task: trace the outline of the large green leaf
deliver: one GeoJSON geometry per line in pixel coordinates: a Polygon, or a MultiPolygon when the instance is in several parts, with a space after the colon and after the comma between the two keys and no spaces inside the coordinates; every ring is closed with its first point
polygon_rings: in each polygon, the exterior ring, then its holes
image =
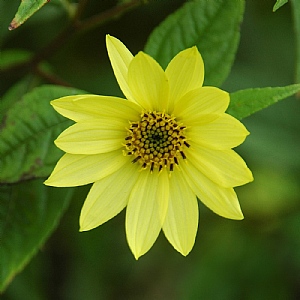
{"type": "Polygon", "coordinates": [[[186,48],[196,45],[203,57],[205,66],[205,85],[220,86],[229,74],[235,55],[239,40],[239,26],[243,16],[244,8],[244,0],[223,0],[213,1],[195,0],[190,1],[160,24],[151,34],[145,47],[145,51],[152,56],[165,68],[171,59],[180,51],[186,48]]]}
{"type": "Polygon", "coordinates": [[[17,12],[9,27],[10,30],[16,29],[18,27],[22,24],[37,11],[45,4],[51,0],[22,0],[17,12]]]}
{"type": "Polygon", "coordinates": [[[0,239],[1,243],[0,248],[0,292],[4,290],[16,274],[22,270],[32,257],[39,249],[56,226],[70,200],[73,189],[57,189],[44,186],[42,180],[38,180],[15,185],[0,187],[0,239]]]}
{"type": "Polygon", "coordinates": [[[0,183],[12,183],[24,180],[41,177],[45,177],[49,175],[62,153],[53,143],[54,139],[67,127],[73,122],[59,115],[51,106],[49,102],[53,99],[68,95],[76,94],[84,92],[71,88],[47,85],[35,89],[24,96],[10,108],[4,115],[1,121],[0,128],[0,167],[1,171],[0,176],[0,183]]]}
{"type": "Polygon", "coordinates": [[[274,6],[273,7],[273,12],[274,12],[280,8],[281,7],[289,1],[287,0],[277,0],[274,6]]]}
{"type": "Polygon", "coordinates": [[[231,101],[227,112],[233,116],[238,119],[242,119],[262,109],[267,107],[296,93],[300,91],[300,84],[296,84],[283,87],[274,87],[258,88],[242,90],[230,94],[231,101]]]}

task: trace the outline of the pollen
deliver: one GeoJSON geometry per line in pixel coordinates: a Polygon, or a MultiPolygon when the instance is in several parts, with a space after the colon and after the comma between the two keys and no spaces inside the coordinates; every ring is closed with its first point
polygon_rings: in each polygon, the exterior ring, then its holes
{"type": "Polygon", "coordinates": [[[155,169],[161,170],[166,167],[170,171],[174,171],[174,166],[178,165],[181,160],[186,158],[184,151],[185,148],[190,146],[185,135],[186,128],[183,124],[176,121],[176,118],[165,113],[159,112],[146,112],[141,115],[140,121],[130,123],[127,136],[124,144],[126,148],[125,154],[133,156],[132,163],[140,163],[143,169],[149,169],[151,173],[155,169]]]}

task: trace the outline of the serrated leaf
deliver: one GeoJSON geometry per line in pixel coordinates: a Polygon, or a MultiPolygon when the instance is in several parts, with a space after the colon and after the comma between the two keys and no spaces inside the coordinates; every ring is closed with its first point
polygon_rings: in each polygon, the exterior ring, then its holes
{"type": "Polygon", "coordinates": [[[273,7],[273,12],[274,12],[280,8],[281,7],[289,1],[287,0],[277,0],[274,6],[273,7]]]}
{"type": "Polygon", "coordinates": [[[145,47],[145,51],[153,57],[165,68],[169,62],[177,53],[186,48],[196,45],[204,59],[205,69],[205,85],[220,86],[229,74],[235,55],[240,37],[239,28],[243,15],[245,2],[242,0],[225,0],[211,1],[195,0],[188,2],[171,15],[156,28],[150,36],[145,47]]]}
{"type": "Polygon", "coordinates": [[[57,189],[44,186],[42,181],[40,180],[9,186],[4,186],[0,187],[0,239],[1,243],[0,250],[0,292],[3,292],[16,274],[22,270],[32,257],[40,248],[57,225],[70,200],[73,189],[57,189]]]}
{"type": "Polygon", "coordinates": [[[12,183],[24,180],[48,176],[62,153],[53,143],[54,139],[67,127],[73,122],[61,116],[51,107],[50,102],[53,99],[68,95],[85,93],[85,92],[70,88],[47,85],[35,89],[24,96],[5,113],[0,124],[0,167],[1,171],[0,176],[0,183],[12,183]]]}
{"type": "Polygon", "coordinates": [[[258,88],[242,90],[235,92],[230,94],[230,104],[227,113],[228,113],[238,119],[242,119],[277,102],[295,94],[300,91],[300,84],[294,84],[289,86],[281,87],[274,87],[258,88]]]}
{"type": "Polygon", "coordinates": [[[48,0],[21,0],[21,3],[15,16],[11,23],[10,22],[9,30],[11,30],[15,29],[21,25],[45,4],[50,1],[48,0]]]}

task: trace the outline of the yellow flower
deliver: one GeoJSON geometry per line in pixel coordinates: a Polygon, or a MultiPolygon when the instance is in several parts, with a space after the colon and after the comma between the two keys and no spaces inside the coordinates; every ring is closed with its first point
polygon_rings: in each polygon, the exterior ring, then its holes
{"type": "Polygon", "coordinates": [[[109,56],[117,81],[127,100],[109,96],[87,95],[68,96],[50,102],[54,108],[62,115],[77,122],[62,133],[54,143],[66,153],[58,162],[50,177],[46,180],[45,184],[58,187],[77,186],[94,183],[83,206],[80,217],[80,230],[85,231],[95,228],[112,218],[127,206],[126,215],[126,233],[129,246],[137,260],[151,248],[162,229],[166,237],[176,250],[186,256],[194,245],[198,224],[198,205],[196,196],[210,209],[221,216],[232,219],[244,219],[233,187],[245,184],[253,180],[252,174],[241,157],[231,149],[242,143],[249,133],[239,121],[225,113],[230,99],[228,93],[215,87],[202,87],[204,76],[204,67],[202,58],[196,47],[188,48],[175,56],[164,71],[154,59],[141,51],[134,57],[121,41],[107,34],[106,42],[109,56]]]}

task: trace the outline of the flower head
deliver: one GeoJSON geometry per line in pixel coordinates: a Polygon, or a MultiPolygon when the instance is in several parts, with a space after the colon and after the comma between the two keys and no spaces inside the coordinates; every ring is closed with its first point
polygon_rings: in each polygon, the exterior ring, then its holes
{"type": "Polygon", "coordinates": [[[231,149],[243,142],[249,133],[239,121],[225,113],[229,103],[229,94],[215,87],[203,87],[204,67],[202,58],[196,47],[188,48],[175,56],[164,71],[156,61],[147,54],[140,52],[135,56],[117,39],[108,35],[106,40],[109,57],[118,83],[126,98],[92,95],[67,96],[50,102],[58,112],[76,123],[64,131],[55,141],[56,145],[66,153],[58,162],[50,177],[44,183],[53,186],[76,186],[94,183],[83,206],[80,217],[80,230],[84,231],[92,229],[111,219],[127,206],[126,215],[126,235],[131,250],[137,259],[151,248],[162,229],[166,237],[176,250],[186,256],[194,245],[198,224],[198,208],[197,197],[214,212],[224,217],[234,219],[244,219],[233,187],[245,184],[253,180],[251,172],[239,155],[231,149]]]}

